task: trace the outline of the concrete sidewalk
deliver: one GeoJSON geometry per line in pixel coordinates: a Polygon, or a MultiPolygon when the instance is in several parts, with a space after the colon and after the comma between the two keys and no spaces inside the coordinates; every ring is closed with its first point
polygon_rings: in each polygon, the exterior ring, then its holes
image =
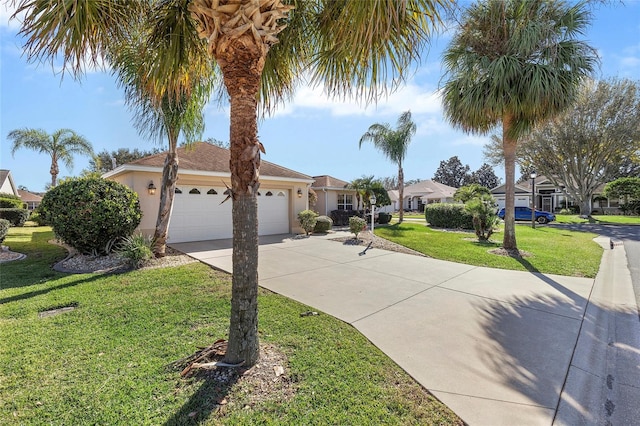
{"type": "MultiPolygon", "coordinates": [[[[562,424],[598,424],[609,419],[615,424],[629,424],[633,397],[637,398],[640,348],[637,315],[634,323],[629,319],[635,303],[624,277],[624,248],[607,249],[597,280],[477,267],[381,250],[343,244],[328,239],[349,234],[336,233],[323,237],[297,238],[290,236],[261,237],[259,265],[260,285],[350,323],[470,425],[493,425],[562,424]],[[610,373],[611,359],[615,361],[615,375],[610,373]],[[602,326],[602,318],[607,318],[606,326],[602,326]]],[[[179,243],[171,246],[217,268],[231,272],[231,240],[179,243]]]]}

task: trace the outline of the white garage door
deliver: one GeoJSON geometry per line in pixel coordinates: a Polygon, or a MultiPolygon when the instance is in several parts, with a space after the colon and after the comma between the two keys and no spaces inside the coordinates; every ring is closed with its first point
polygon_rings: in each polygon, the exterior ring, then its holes
{"type": "MultiPolygon", "coordinates": [[[[230,199],[221,204],[226,197],[224,187],[179,187],[180,193],[175,194],[173,208],[169,230],[168,242],[182,242],[232,238],[232,203],[230,199]]],[[[288,191],[283,190],[261,189],[258,198],[259,235],[269,235],[289,232],[288,197],[288,191]]]]}

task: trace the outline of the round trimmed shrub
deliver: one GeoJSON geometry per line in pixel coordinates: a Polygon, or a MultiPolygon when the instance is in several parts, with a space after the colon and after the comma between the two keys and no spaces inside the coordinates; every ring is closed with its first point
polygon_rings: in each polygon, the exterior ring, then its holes
{"type": "Polygon", "coordinates": [[[22,227],[28,218],[29,214],[28,210],[20,208],[0,208],[0,219],[5,219],[10,222],[11,226],[22,227]]]}
{"type": "Polygon", "coordinates": [[[0,219],[0,243],[4,242],[4,240],[6,237],[8,233],[8,231],[10,227],[10,223],[8,220],[4,219],[0,219]]]}
{"type": "Polygon", "coordinates": [[[425,216],[426,220],[432,227],[456,229],[458,228],[467,229],[474,229],[473,222],[473,218],[472,214],[465,210],[465,206],[462,204],[448,203],[434,203],[432,204],[428,204],[425,208],[425,216]]]}
{"type": "Polygon", "coordinates": [[[327,232],[331,229],[333,225],[333,221],[330,217],[322,215],[323,216],[318,216],[316,219],[316,224],[314,228],[314,232],[322,233],[326,233],[327,232]]]}
{"type": "Polygon", "coordinates": [[[314,229],[316,225],[318,215],[319,214],[311,210],[304,210],[298,213],[298,219],[302,228],[305,230],[306,235],[309,235],[314,229]]]}
{"type": "Polygon", "coordinates": [[[378,223],[381,224],[387,224],[391,221],[392,217],[392,214],[383,212],[382,212],[378,214],[378,223]]]}
{"type": "Polygon", "coordinates": [[[99,178],[84,178],[71,180],[63,183],[52,189],[45,194],[40,205],[40,209],[45,220],[53,229],[56,235],[66,243],[85,254],[97,254],[110,253],[117,242],[131,235],[140,222],[142,215],[137,194],[126,186],[116,182],[99,178]]]}

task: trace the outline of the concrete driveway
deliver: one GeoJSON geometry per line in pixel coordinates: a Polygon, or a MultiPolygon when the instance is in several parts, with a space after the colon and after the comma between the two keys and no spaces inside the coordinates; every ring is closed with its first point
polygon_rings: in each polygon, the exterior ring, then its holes
{"type": "MultiPolygon", "coordinates": [[[[595,393],[583,396],[584,381],[579,374],[568,384],[570,367],[588,373],[597,367],[598,379],[607,377],[584,353],[593,354],[595,345],[607,346],[608,338],[598,334],[596,321],[616,312],[616,308],[605,303],[588,304],[597,280],[477,267],[382,250],[349,245],[329,240],[349,233],[298,238],[290,235],[262,237],[259,250],[259,283],[263,287],[301,302],[353,325],[406,371],[470,425],[507,425],[596,424],[604,418],[606,410],[589,406],[602,397],[603,381],[597,380],[595,393]],[[579,339],[582,330],[589,330],[591,339],[579,339]],[[573,353],[578,345],[582,349],[580,354],[573,353]]],[[[231,240],[179,243],[171,246],[218,269],[232,272],[231,240]]],[[[629,361],[640,360],[640,343],[634,337],[624,343],[631,348],[629,361]]],[[[608,288],[618,282],[626,291],[627,281],[609,277],[608,288]]],[[[630,380],[640,379],[637,368],[630,380]]],[[[606,420],[615,420],[612,412],[606,420]]],[[[596,402],[604,408],[605,400],[596,402]]],[[[629,303],[624,290],[624,303],[629,303]]]]}

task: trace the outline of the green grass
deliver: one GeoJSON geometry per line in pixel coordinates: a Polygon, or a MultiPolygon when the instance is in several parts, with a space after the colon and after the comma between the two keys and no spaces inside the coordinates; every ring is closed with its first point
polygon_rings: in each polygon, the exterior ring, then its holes
{"type": "Polygon", "coordinates": [[[593,215],[591,219],[586,219],[582,218],[578,215],[556,215],[556,219],[557,223],[572,224],[592,223],[599,224],[611,224],[634,225],[640,225],[640,216],[605,215],[593,215]]]}
{"type": "Polygon", "coordinates": [[[533,256],[522,258],[516,258],[492,254],[488,251],[502,246],[502,232],[494,233],[489,243],[479,243],[473,233],[446,232],[432,229],[423,224],[406,222],[401,225],[397,224],[386,227],[376,227],[375,234],[418,251],[434,258],[467,264],[514,270],[521,270],[571,276],[594,277],[598,270],[603,248],[591,240],[597,235],[589,233],[576,232],[549,227],[539,227],[535,229],[522,225],[516,225],[516,236],[519,249],[528,252],[533,256]]]}
{"type": "Polygon", "coordinates": [[[224,415],[213,408],[219,389],[203,377],[182,379],[171,363],[195,352],[197,346],[206,346],[227,335],[230,306],[230,277],[198,263],[178,267],[130,272],[116,275],[72,275],[53,272],[49,266],[66,255],[63,249],[46,243],[53,235],[47,228],[12,228],[5,242],[13,250],[27,254],[27,259],[0,265],[0,424],[49,425],[125,424],[129,425],[228,424],[354,424],[461,424],[458,418],[446,407],[435,400],[406,374],[353,328],[327,315],[299,317],[310,308],[266,291],[260,291],[260,340],[278,346],[289,358],[288,372],[297,389],[295,396],[287,402],[265,401],[245,409],[246,394],[239,382],[226,391],[229,404],[224,415]],[[75,310],[47,318],[39,318],[38,312],[67,305],[77,306],[75,310]]]}

